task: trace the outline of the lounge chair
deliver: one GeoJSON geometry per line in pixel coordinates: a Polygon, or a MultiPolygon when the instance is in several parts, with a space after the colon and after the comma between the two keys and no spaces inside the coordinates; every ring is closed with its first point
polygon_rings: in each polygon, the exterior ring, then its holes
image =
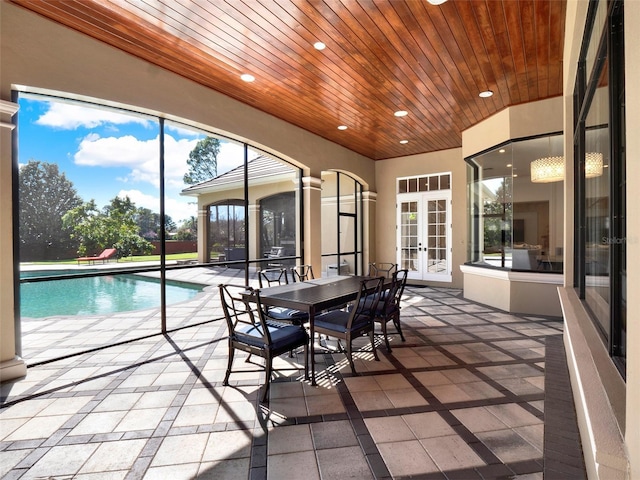
{"type": "Polygon", "coordinates": [[[104,250],[99,256],[82,257],[76,258],[79,265],[81,261],[85,261],[89,264],[95,264],[96,261],[102,261],[103,264],[112,257],[115,256],[117,250],[114,248],[109,248],[104,250]]]}

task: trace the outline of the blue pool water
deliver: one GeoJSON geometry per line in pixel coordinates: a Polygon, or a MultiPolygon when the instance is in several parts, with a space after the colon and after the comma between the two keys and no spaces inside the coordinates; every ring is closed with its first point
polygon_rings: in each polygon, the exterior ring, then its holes
{"type": "MultiPolygon", "coordinates": [[[[112,275],[26,283],[22,283],[20,289],[21,317],[40,318],[59,315],[83,315],[104,314],[160,307],[160,280],[134,274],[112,275]]],[[[166,303],[171,304],[190,299],[203,289],[201,285],[167,281],[166,290],[166,303]]]]}

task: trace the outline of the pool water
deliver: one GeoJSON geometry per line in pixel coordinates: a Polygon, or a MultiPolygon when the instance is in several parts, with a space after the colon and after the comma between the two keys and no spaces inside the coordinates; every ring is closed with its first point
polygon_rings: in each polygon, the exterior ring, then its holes
{"type": "MultiPolygon", "coordinates": [[[[21,317],[40,318],[62,315],[84,315],[105,314],[160,307],[160,280],[133,274],[100,276],[25,283],[20,286],[21,317]]],[[[191,299],[202,290],[202,286],[188,283],[166,281],[166,304],[172,304],[191,299]]]]}

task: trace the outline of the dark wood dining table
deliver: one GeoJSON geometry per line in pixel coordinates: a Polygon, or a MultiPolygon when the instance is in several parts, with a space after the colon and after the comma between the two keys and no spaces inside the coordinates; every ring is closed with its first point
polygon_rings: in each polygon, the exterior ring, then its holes
{"type": "Polygon", "coordinates": [[[356,298],[360,289],[361,281],[369,277],[359,276],[334,276],[260,289],[260,299],[263,305],[284,307],[308,312],[309,318],[311,367],[311,379],[312,385],[316,386],[315,375],[315,346],[314,319],[317,312],[340,306],[356,298]]]}

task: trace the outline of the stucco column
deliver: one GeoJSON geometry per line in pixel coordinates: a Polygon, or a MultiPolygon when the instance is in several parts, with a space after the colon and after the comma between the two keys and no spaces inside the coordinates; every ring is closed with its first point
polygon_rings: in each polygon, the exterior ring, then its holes
{"type": "Polygon", "coordinates": [[[13,240],[12,203],[12,136],[13,126],[10,122],[13,115],[17,110],[17,105],[6,101],[0,101],[0,166],[0,205],[4,205],[0,210],[0,250],[2,254],[0,258],[0,381],[6,381],[24,377],[27,372],[25,362],[18,356],[16,337],[19,333],[16,328],[15,317],[13,270],[14,259],[13,240]]]}
{"type": "Polygon", "coordinates": [[[375,237],[375,230],[376,225],[375,221],[376,215],[377,193],[372,191],[364,191],[363,196],[363,270],[362,274],[367,274],[369,269],[368,268],[369,263],[376,260],[375,237]]]}
{"type": "Polygon", "coordinates": [[[210,235],[209,234],[210,225],[209,218],[209,207],[200,205],[198,209],[197,227],[198,229],[197,241],[198,261],[201,263],[210,263],[210,258],[209,246],[208,244],[210,235]]]}
{"type": "MultiPolygon", "coordinates": [[[[248,211],[247,227],[249,230],[250,234],[248,250],[249,259],[258,259],[263,257],[263,252],[260,251],[261,246],[260,237],[260,206],[254,198],[249,202],[248,211]]],[[[262,268],[259,265],[258,268],[262,268]]]]}
{"type": "Polygon", "coordinates": [[[322,237],[321,233],[322,227],[321,200],[321,179],[317,177],[309,177],[302,177],[303,189],[303,210],[301,220],[303,224],[304,240],[304,263],[312,265],[313,270],[316,277],[320,277],[322,270],[322,261],[321,257],[322,249],[322,237]]]}

